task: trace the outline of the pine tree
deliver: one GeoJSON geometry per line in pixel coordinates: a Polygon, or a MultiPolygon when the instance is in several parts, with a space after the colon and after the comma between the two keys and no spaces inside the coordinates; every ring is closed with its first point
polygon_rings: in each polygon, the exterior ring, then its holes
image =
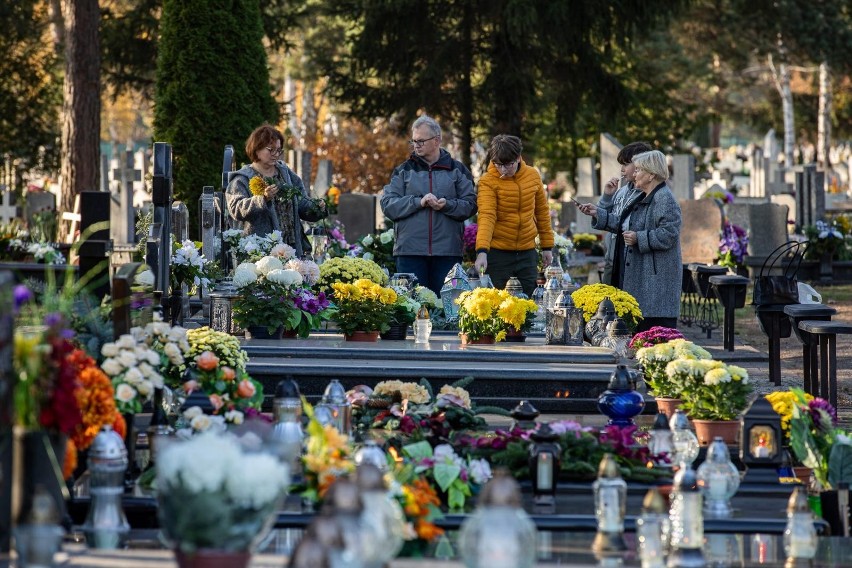
{"type": "Polygon", "coordinates": [[[204,185],[219,186],[224,145],[231,144],[236,148],[239,163],[245,162],[244,143],[251,131],[264,122],[277,123],[278,109],[271,93],[266,53],[262,41],[264,35],[258,0],[164,0],[158,51],[154,122],[154,139],[172,144],[174,160],[174,198],[186,202],[190,212],[190,233],[195,234],[197,225],[197,202],[204,185]]]}

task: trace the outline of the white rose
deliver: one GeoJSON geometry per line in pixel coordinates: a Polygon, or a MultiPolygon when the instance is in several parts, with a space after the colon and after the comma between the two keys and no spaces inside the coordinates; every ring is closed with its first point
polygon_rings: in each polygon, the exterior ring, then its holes
{"type": "Polygon", "coordinates": [[[152,382],[144,380],[139,383],[137,387],[139,394],[144,397],[148,397],[151,393],[153,389],[152,388],[152,382]]]}
{"type": "Polygon", "coordinates": [[[128,403],[133,400],[136,396],[136,390],[132,387],[125,383],[120,383],[115,392],[116,399],[124,403],[128,403]]]}
{"type": "Polygon", "coordinates": [[[108,343],[102,346],[101,353],[104,357],[115,357],[119,354],[119,349],[115,343],[108,343]]]}
{"type": "Polygon", "coordinates": [[[370,235],[366,235],[361,241],[363,246],[369,246],[373,244],[374,240],[372,236],[370,235]]]}
{"type": "Polygon", "coordinates": [[[389,230],[384,232],[380,234],[379,238],[381,243],[383,244],[387,244],[393,241],[394,236],[393,232],[393,228],[389,230]]]}
{"type": "Polygon", "coordinates": [[[256,265],[259,272],[265,275],[267,275],[270,271],[283,268],[283,264],[279,258],[271,256],[265,256],[258,261],[256,265]]]}
{"type": "Polygon", "coordinates": [[[108,376],[115,376],[119,374],[123,371],[124,367],[116,360],[111,358],[106,360],[101,364],[101,368],[108,376]]]}
{"type": "Polygon", "coordinates": [[[133,351],[124,350],[118,355],[118,360],[124,367],[129,368],[135,366],[137,363],[137,359],[133,351]]]}

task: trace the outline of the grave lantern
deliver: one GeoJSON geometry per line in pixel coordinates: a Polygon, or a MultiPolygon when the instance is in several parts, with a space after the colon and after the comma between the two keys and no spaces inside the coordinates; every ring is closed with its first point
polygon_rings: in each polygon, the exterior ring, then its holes
{"type": "Polygon", "coordinates": [[[747,469],[744,481],[753,482],[778,483],[777,469],[782,465],[783,456],[780,445],[782,439],[781,422],[780,416],[773,410],[770,402],[763,397],[757,397],[741,418],[740,458],[747,469]]]}
{"type": "Polygon", "coordinates": [[[459,307],[456,301],[463,292],[472,290],[470,283],[464,270],[461,265],[457,263],[453,267],[448,273],[440,292],[446,320],[451,321],[458,320],[459,311],[459,307]]]}
{"type": "Polygon", "coordinates": [[[818,542],[811,509],[808,503],[806,489],[798,487],[793,490],[788,503],[787,512],[787,524],[784,533],[784,546],[787,557],[786,566],[810,566],[810,562],[816,555],[818,542]]]}
{"type": "Polygon", "coordinates": [[[674,487],[671,497],[670,520],[671,524],[670,535],[670,550],[668,566],[676,567],[696,567],[705,566],[702,548],[704,544],[704,523],[702,507],[702,498],[699,488],[696,472],[686,463],[674,477],[674,487]]]}
{"type": "Polygon", "coordinates": [[[122,507],[125,472],[128,465],[128,454],[123,439],[108,425],[104,425],[101,430],[95,437],[89,450],[88,461],[90,480],[91,501],[86,520],[82,528],[86,534],[88,547],[104,549],[116,549],[122,547],[130,531],[130,527],[122,507]]]}
{"type": "Polygon", "coordinates": [[[611,375],[607,390],[602,393],[598,400],[597,405],[600,412],[610,418],[607,425],[615,425],[623,427],[634,425],[633,418],[643,411],[645,404],[644,397],[635,390],[635,382],[626,365],[619,364],[611,375]]]}
{"type": "Polygon", "coordinates": [[[593,484],[597,533],[592,545],[592,550],[599,552],[611,552],[622,551],[628,549],[624,540],[624,521],[626,505],[626,494],[627,486],[621,475],[620,470],[612,454],[606,453],[600,463],[597,480],[593,484]]]}
{"type": "Polygon", "coordinates": [[[569,291],[563,291],[559,294],[553,307],[547,310],[547,315],[545,327],[545,344],[551,344],[577,346],[583,346],[583,310],[575,305],[569,291]]]}
{"type": "Polygon", "coordinates": [[[527,430],[535,428],[536,424],[535,420],[540,414],[538,410],[527,400],[523,400],[511,411],[510,415],[514,420],[513,427],[521,428],[527,430]]]}
{"type": "Polygon", "coordinates": [[[704,497],[704,513],[709,518],[727,518],[731,516],[732,510],[730,500],[736,492],[740,484],[739,472],[730,459],[730,453],[722,438],[717,436],[708,448],[706,460],[699,466],[697,471],[698,483],[704,497]]]}
{"type": "Polygon", "coordinates": [[[325,229],[320,226],[315,226],[310,228],[307,235],[306,235],[311,246],[311,255],[313,261],[320,265],[324,261],[327,248],[328,236],[325,229]]]}
{"type": "Polygon", "coordinates": [[[605,297],[599,304],[596,312],[590,319],[585,327],[585,333],[587,337],[592,345],[598,346],[606,333],[606,325],[617,317],[614,304],[609,297],[605,297]]]}
{"type": "Polygon", "coordinates": [[[539,507],[555,507],[555,495],[558,475],[560,470],[560,463],[561,447],[557,442],[558,436],[547,423],[543,423],[530,437],[533,442],[530,448],[530,461],[529,466],[532,479],[534,498],[534,504],[539,507]]]}
{"type": "Polygon", "coordinates": [[[421,305],[416,318],[413,324],[413,329],[415,337],[415,344],[429,344],[432,328],[432,324],[429,313],[425,305],[421,305]]]}
{"type": "Polygon", "coordinates": [[[418,281],[417,276],[413,273],[394,273],[390,279],[389,284],[393,289],[400,288],[409,293],[415,289],[418,281]]]}
{"type": "Polygon", "coordinates": [[[474,289],[481,286],[481,281],[480,274],[478,270],[475,266],[471,266],[466,272],[469,283],[472,289],[474,289]]]}
{"type": "Polygon", "coordinates": [[[528,295],[524,294],[522,285],[517,277],[513,276],[510,277],[505,286],[505,291],[511,295],[518,298],[524,299],[528,299],[528,295]]]}
{"type": "Polygon", "coordinates": [[[352,428],[351,423],[351,405],[346,396],[346,391],[340,382],[336,379],[332,379],[326,388],[322,397],[321,402],[316,406],[327,409],[330,413],[333,419],[332,423],[340,433],[349,436],[352,428]]]}
{"type": "Polygon", "coordinates": [[[632,338],[632,334],[624,321],[621,318],[617,317],[607,324],[606,333],[599,346],[611,349],[619,360],[627,359],[631,357],[631,351],[629,345],[632,338]]]}
{"type": "Polygon", "coordinates": [[[233,318],[233,301],[240,296],[239,292],[234,286],[231,278],[224,278],[216,284],[212,292],[208,294],[210,298],[210,326],[213,330],[236,335],[240,335],[245,332],[233,318]]]}

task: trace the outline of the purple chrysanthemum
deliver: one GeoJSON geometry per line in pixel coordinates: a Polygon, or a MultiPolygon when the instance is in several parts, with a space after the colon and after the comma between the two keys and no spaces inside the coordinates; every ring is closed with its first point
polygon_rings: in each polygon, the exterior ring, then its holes
{"type": "Polygon", "coordinates": [[[815,398],[809,402],[808,407],[813,422],[818,429],[822,431],[827,432],[836,427],[838,419],[836,409],[827,401],[821,398],[815,398]]]}

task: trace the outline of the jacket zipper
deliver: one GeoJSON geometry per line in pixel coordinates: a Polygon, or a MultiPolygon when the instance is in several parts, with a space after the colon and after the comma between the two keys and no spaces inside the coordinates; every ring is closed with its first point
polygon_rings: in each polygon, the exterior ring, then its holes
{"type": "MultiPolygon", "coordinates": [[[[515,180],[518,190],[518,223],[516,232],[516,236],[515,251],[519,250],[520,235],[522,224],[521,214],[522,206],[522,192],[520,183],[515,180]]],[[[515,175],[517,175],[517,171],[515,175]]]]}

